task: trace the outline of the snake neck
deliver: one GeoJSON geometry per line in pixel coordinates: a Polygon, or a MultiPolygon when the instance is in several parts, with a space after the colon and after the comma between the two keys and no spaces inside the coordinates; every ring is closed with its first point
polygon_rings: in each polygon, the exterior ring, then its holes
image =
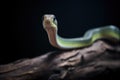
{"type": "Polygon", "coordinates": [[[56,28],[51,28],[53,27],[49,28],[51,27],[47,28],[46,27],[46,32],[47,32],[50,44],[55,47],[61,49],[71,49],[80,47],[84,45],[85,46],[86,44],[86,46],[90,44],[90,40],[89,39],[79,38],[72,39],[66,38],[64,38],[58,35],[58,32],[56,28]],[[80,44],[81,44],[81,45],[80,46],[80,44]]]}
{"type": "Polygon", "coordinates": [[[57,48],[60,48],[58,44],[56,36],[57,36],[57,30],[54,28],[47,28],[46,31],[48,35],[49,41],[51,45],[57,48]]]}

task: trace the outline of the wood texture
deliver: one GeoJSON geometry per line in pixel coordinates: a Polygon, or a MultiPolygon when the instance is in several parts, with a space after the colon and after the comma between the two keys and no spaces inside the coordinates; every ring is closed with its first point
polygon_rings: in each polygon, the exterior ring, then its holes
{"type": "MultiPolygon", "coordinates": [[[[95,77],[97,79],[95,80],[100,80],[100,77],[96,77],[103,74],[105,75],[109,73],[113,73],[117,72],[120,73],[118,70],[120,70],[120,46],[119,42],[114,43],[113,41],[112,44],[111,44],[101,40],[98,40],[92,45],[84,48],[71,50],[65,51],[56,51],[45,53],[45,54],[34,58],[28,59],[22,59],[8,64],[2,65],[0,65],[0,80],[81,80],[94,80],[95,77]]],[[[104,80],[104,76],[103,79],[101,80],[104,80]]],[[[114,74],[117,75],[117,74],[118,73],[114,74]]],[[[114,76],[113,78],[115,78],[114,76]]],[[[111,80],[113,80],[112,78],[111,80]]]]}

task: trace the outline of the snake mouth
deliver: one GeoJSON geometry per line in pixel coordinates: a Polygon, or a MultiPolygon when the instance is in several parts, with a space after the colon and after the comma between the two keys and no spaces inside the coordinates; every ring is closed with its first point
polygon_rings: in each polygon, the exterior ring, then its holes
{"type": "Polygon", "coordinates": [[[45,25],[50,25],[51,23],[51,21],[49,20],[44,20],[45,25]]]}

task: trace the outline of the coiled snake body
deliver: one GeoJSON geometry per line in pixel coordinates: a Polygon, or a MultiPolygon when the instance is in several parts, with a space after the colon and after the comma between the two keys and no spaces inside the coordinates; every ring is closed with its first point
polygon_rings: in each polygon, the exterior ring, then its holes
{"type": "Polygon", "coordinates": [[[106,38],[104,39],[114,40],[112,39],[120,40],[120,30],[116,27],[112,25],[107,26],[93,29],[87,31],[83,37],[77,38],[64,38],[59,36],[57,32],[58,32],[57,21],[54,15],[50,14],[52,15],[47,14],[49,15],[44,15],[43,26],[46,31],[48,35],[49,41],[50,42],[52,46],[62,49],[71,49],[85,47],[90,45],[94,42],[99,39],[106,38]]]}

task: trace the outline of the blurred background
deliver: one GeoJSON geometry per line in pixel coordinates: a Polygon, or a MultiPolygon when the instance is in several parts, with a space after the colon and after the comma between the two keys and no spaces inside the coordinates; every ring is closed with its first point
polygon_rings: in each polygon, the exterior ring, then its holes
{"type": "Polygon", "coordinates": [[[9,63],[15,61],[19,59],[28,58],[32,58],[38,56],[39,56],[50,51],[54,51],[59,50],[51,46],[48,40],[47,34],[43,28],[42,23],[42,16],[45,14],[52,14],[56,15],[57,21],[58,19],[59,32],[58,32],[60,36],[65,37],[78,37],[82,36],[85,32],[87,30],[92,28],[99,27],[107,25],[114,25],[118,27],[120,27],[120,12],[119,2],[116,0],[17,0],[15,1],[5,2],[3,6],[2,5],[3,10],[1,10],[2,15],[1,16],[2,23],[1,24],[2,31],[1,42],[1,47],[0,60],[0,64],[4,64],[9,63]]]}

